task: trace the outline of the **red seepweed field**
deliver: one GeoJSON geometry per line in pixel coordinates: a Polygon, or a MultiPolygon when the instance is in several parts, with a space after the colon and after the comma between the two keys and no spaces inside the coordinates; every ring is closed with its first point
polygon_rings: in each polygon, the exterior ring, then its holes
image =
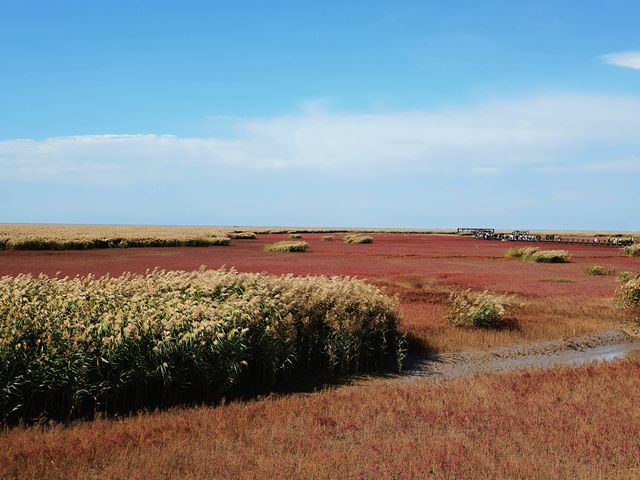
{"type": "Polygon", "coordinates": [[[0,275],[14,275],[23,273],[71,276],[89,274],[114,276],[126,271],[141,273],[148,269],[157,268],[169,270],[194,270],[203,265],[209,268],[233,267],[240,271],[278,274],[289,273],[297,275],[346,275],[394,281],[412,276],[423,277],[449,284],[475,288],[485,288],[523,294],[562,296],[610,296],[615,283],[612,277],[604,280],[585,276],[583,270],[585,266],[600,263],[612,266],[621,271],[639,269],[637,259],[620,256],[618,247],[561,245],[571,253],[571,263],[559,265],[519,264],[504,258],[505,251],[512,246],[536,246],[542,248],[553,248],[554,244],[489,241],[451,235],[376,234],[374,244],[358,245],[345,244],[336,234],[333,241],[322,241],[323,234],[304,234],[303,239],[311,244],[305,255],[284,255],[264,252],[263,248],[266,244],[289,239],[287,234],[263,234],[252,240],[238,240],[226,247],[217,248],[205,247],[143,248],[91,250],[33,251],[0,251],[0,275]],[[560,286],[544,281],[563,277],[571,282],[560,286]]]}
{"type": "Polygon", "coordinates": [[[481,240],[451,235],[377,234],[373,244],[353,245],[344,243],[338,234],[332,241],[322,241],[323,234],[303,233],[303,240],[310,244],[305,253],[270,253],[262,250],[266,244],[289,239],[287,234],[263,234],[252,240],[236,240],[226,247],[137,248],[73,251],[0,251],[0,276],[24,273],[70,276],[91,274],[116,276],[126,271],[142,273],[149,269],[194,270],[204,265],[208,268],[228,267],[247,272],[264,272],[273,274],[358,276],[382,287],[390,294],[399,295],[403,317],[403,327],[412,341],[430,350],[445,351],[484,348],[530,340],[553,339],[601,331],[623,322],[625,317],[610,304],[617,285],[614,275],[590,276],[584,273],[585,267],[596,264],[610,267],[617,272],[640,271],[639,259],[621,256],[617,247],[562,245],[571,255],[570,262],[563,264],[541,264],[522,262],[504,257],[505,250],[515,246],[537,246],[543,249],[559,248],[553,244],[538,244],[481,240]],[[470,332],[450,326],[443,319],[443,309],[451,289],[465,288],[503,292],[512,295],[512,304],[508,311],[510,329],[470,332]]]}
{"type": "MultiPolygon", "coordinates": [[[[151,412],[120,419],[101,419],[73,424],[6,429],[0,436],[0,478],[193,478],[346,478],[444,478],[527,478],[631,479],[640,476],[640,410],[636,404],[640,389],[640,362],[637,358],[585,366],[483,375],[434,382],[426,381],[364,380],[362,385],[340,387],[310,394],[294,394],[231,404],[151,412]]],[[[331,242],[322,240],[324,234],[305,234],[301,238],[310,245],[305,253],[270,253],[263,250],[266,244],[289,239],[287,234],[263,234],[252,240],[235,240],[225,247],[136,248],[75,251],[0,251],[0,275],[35,274],[70,276],[91,274],[116,276],[125,271],[142,273],[149,269],[194,270],[202,265],[214,269],[223,266],[245,272],[265,272],[275,274],[357,276],[382,288],[386,293],[399,296],[403,331],[408,334],[411,348],[443,352],[491,349],[498,346],[598,333],[612,328],[634,330],[633,318],[611,304],[618,283],[614,274],[587,276],[585,266],[602,265],[616,272],[640,272],[640,259],[620,256],[618,248],[488,241],[450,235],[374,234],[373,244],[349,245],[336,234],[331,242]],[[451,291],[466,288],[504,293],[510,297],[504,329],[464,329],[447,324],[443,314],[451,291]],[[517,245],[567,249],[571,256],[567,264],[539,264],[505,258],[506,250],[517,245]]]]}

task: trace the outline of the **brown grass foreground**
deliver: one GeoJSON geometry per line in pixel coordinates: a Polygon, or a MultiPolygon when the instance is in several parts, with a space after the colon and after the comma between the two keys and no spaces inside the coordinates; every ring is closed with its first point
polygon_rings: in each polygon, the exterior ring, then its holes
{"type": "Polygon", "coordinates": [[[467,479],[510,478],[544,479],[553,478],[637,478],[640,473],[640,409],[636,401],[640,392],[640,362],[638,358],[613,363],[479,376],[441,382],[389,383],[385,380],[368,382],[364,386],[222,406],[179,410],[115,421],[103,420],[66,427],[15,429],[0,434],[0,478],[80,479],[241,478],[331,478],[350,479],[373,478],[463,478],[467,479]]]}

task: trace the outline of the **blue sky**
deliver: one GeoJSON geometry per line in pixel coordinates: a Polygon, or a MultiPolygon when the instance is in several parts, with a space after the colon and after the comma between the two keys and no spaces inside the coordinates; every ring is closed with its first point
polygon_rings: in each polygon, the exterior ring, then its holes
{"type": "Polygon", "coordinates": [[[296,2],[41,1],[0,2],[0,222],[286,225],[316,225],[431,228],[476,225],[540,228],[638,230],[637,207],[640,201],[640,3],[627,1],[296,2]]]}

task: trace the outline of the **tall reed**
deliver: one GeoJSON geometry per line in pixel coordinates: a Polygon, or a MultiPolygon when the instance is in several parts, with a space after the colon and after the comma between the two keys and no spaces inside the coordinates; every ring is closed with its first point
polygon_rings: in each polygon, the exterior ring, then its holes
{"type": "Polygon", "coordinates": [[[7,422],[40,418],[67,419],[173,405],[216,400],[222,397],[263,392],[306,375],[344,373],[381,368],[390,361],[402,362],[404,339],[398,329],[399,316],[396,302],[362,280],[346,278],[275,276],[203,269],[197,272],[153,271],[143,275],[125,274],[119,277],[94,277],[56,278],[24,275],[0,278],[0,418],[7,422]]]}

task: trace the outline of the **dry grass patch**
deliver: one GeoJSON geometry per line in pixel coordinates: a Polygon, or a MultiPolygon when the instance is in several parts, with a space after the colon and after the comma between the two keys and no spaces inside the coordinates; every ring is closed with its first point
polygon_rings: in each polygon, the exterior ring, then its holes
{"type": "Polygon", "coordinates": [[[584,268],[585,274],[593,276],[602,276],[613,275],[616,270],[611,267],[600,265],[591,265],[584,268]]]}
{"type": "Polygon", "coordinates": [[[373,237],[359,234],[349,234],[344,236],[344,242],[348,244],[369,244],[373,243],[373,237]]]}
{"type": "Polygon", "coordinates": [[[298,239],[302,238],[302,234],[296,233],[291,233],[290,235],[289,233],[289,238],[294,239],[298,239]]]}
{"type": "Polygon", "coordinates": [[[640,244],[634,244],[636,245],[632,245],[624,247],[621,250],[622,255],[633,257],[640,257],[640,244]]]}
{"type": "Polygon", "coordinates": [[[264,247],[264,251],[271,252],[281,253],[292,252],[305,252],[309,246],[307,242],[301,241],[281,241],[271,244],[269,244],[264,247]]]}
{"type": "Polygon", "coordinates": [[[615,302],[618,305],[625,308],[640,308],[640,275],[636,276],[637,277],[626,281],[618,287],[616,291],[615,302]]]}
{"type": "Polygon", "coordinates": [[[76,250],[114,248],[147,247],[180,247],[185,246],[192,247],[222,246],[230,244],[230,238],[225,230],[202,227],[140,227],[51,225],[0,225],[0,249],[21,250],[76,250]]]}
{"type": "Polygon", "coordinates": [[[539,263],[566,263],[569,259],[569,252],[565,250],[540,250],[535,247],[514,247],[506,251],[504,255],[508,258],[515,258],[530,262],[539,263]]]}
{"type": "Polygon", "coordinates": [[[239,232],[231,232],[227,234],[228,237],[232,239],[256,239],[257,236],[255,232],[243,231],[239,232]]]}
{"type": "Polygon", "coordinates": [[[505,305],[509,302],[505,296],[496,294],[488,291],[477,292],[468,289],[464,291],[453,291],[449,297],[449,303],[445,315],[445,317],[449,323],[456,326],[469,327],[494,328],[500,326],[502,320],[505,312],[505,305]]]}

